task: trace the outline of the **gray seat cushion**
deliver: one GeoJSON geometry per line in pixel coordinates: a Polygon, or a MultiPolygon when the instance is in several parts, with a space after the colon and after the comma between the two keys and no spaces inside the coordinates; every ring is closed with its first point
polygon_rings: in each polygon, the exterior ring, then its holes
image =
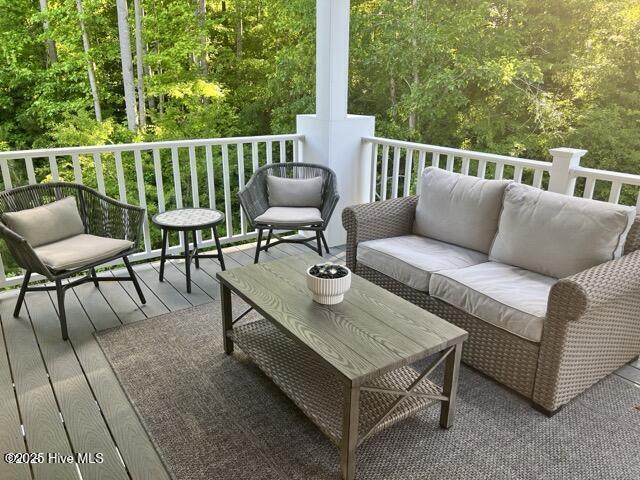
{"type": "Polygon", "coordinates": [[[81,267],[116,255],[129,249],[133,246],[133,242],[128,240],[114,239],[85,234],[80,234],[55,242],[40,246],[34,249],[36,253],[43,263],[53,270],[69,270],[81,267]]]}
{"type": "Polygon", "coordinates": [[[436,271],[465,267],[487,261],[487,256],[482,253],[421,236],[412,235],[367,241],[358,244],[357,253],[357,262],[392,278],[412,288],[423,291],[428,291],[430,275],[436,271]]]}
{"type": "Polygon", "coordinates": [[[320,208],[322,205],[322,198],[323,178],[319,176],[307,179],[297,179],[283,178],[272,175],[268,175],[266,179],[269,204],[272,207],[311,207],[320,208]]]}
{"type": "Polygon", "coordinates": [[[54,242],[75,235],[84,233],[84,226],[78,210],[76,201],[74,197],[66,197],[66,198],[41,206],[16,212],[7,212],[2,215],[2,220],[9,228],[22,237],[34,248],[38,246],[54,242]]]}
{"type": "Polygon", "coordinates": [[[417,234],[488,254],[497,230],[504,192],[510,181],[487,180],[450,172],[429,166],[423,173],[421,179],[421,194],[418,200],[413,232],[417,234]]]}
{"type": "Polygon", "coordinates": [[[264,213],[255,219],[256,223],[268,225],[298,225],[302,226],[318,224],[323,222],[320,211],[316,208],[282,207],[272,207],[267,209],[264,213]]]}
{"type": "Polygon", "coordinates": [[[544,275],[563,278],[618,257],[622,254],[627,235],[635,217],[636,207],[629,207],[548,192],[528,186],[514,183],[508,186],[505,193],[503,210],[500,219],[498,233],[490,252],[491,259],[537,272],[544,275]]]}
{"type": "Polygon", "coordinates": [[[546,315],[549,293],[552,286],[556,283],[557,279],[516,267],[495,262],[487,262],[482,264],[455,270],[441,271],[432,275],[430,283],[430,295],[454,306],[482,320],[528,340],[538,343],[541,339],[543,326],[546,315]]]}

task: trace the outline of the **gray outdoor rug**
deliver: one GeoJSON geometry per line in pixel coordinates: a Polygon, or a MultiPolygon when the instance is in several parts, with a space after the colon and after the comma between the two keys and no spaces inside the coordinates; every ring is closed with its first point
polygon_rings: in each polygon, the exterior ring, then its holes
{"type": "MultiPolygon", "coordinates": [[[[213,303],[97,333],[99,342],[164,461],[176,479],[294,479],[307,480],[339,478],[337,449],[319,431],[238,349],[232,356],[224,355],[221,343],[220,304],[213,303]]],[[[359,479],[615,479],[636,480],[640,478],[640,409],[640,389],[612,375],[579,397],[551,419],[533,410],[526,401],[472,370],[463,367],[460,378],[458,411],[454,427],[448,431],[438,428],[439,408],[432,408],[369,439],[359,450],[357,473],[359,479]]]]}

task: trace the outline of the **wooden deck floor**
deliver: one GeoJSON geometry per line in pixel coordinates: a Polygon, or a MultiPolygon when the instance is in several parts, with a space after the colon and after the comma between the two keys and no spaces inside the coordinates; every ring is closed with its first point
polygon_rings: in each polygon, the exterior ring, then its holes
{"type": "MultiPolygon", "coordinates": [[[[166,471],[93,336],[93,332],[213,301],[219,297],[219,287],[214,275],[219,269],[216,260],[201,260],[201,270],[192,270],[193,289],[191,294],[186,293],[184,269],[182,262],[171,262],[165,268],[165,283],[158,282],[158,266],[154,262],[134,266],[148,302],[141,307],[130,283],[103,282],[99,290],[88,284],[77,287],[67,295],[67,304],[70,342],[62,342],[54,302],[47,292],[28,293],[21,317],[16,319],[12,317],[17,291],[5,292],[0,297],[0,452],[55,452],[65,455],[101,452],[104,456],[104,463],[9,465],[0,458],[0,479],[138,479],[168,480],[166,471]]],[[[254,245],[225,248],[225,259],[229,269],[251,263],[254,245]]],[[[280,245],[261,258],[265,260],[310,251],[298,245],[280,245]]],[[[618,375],[640,386],[640,361],[619,369],[618,375]]],[[[344,261],[344,249],[332,249],[334,261],[344,261]]]]}
{"type": "MultiPolygon", "coordinates": [[[[158,282],[158,263],[145,263],[134,266],[148,303],[141,306],[131,283],[105,282],[97,289],[91,284],[84,284],[68,292],[66,303],[70,342],[61,341],[55,302],[49,292],[36,292],[27,294],[20,318],[14,318],[12,313],[17,295],[16,291],[3,292],[0,297],[0,452],[54,452],[64,455],[83,453],[103,453],[104,460],[102,464],[76,463],[9,465],[0,457],[0,479],[145,479],[160,480],[170,478],[92,334],[97,331],[213,301],[219,298],[219,286],[214,277],[219,268],[216,260],[202,259],[200,271],[192,268],[192,294],[186,293],[184,263],[177,261],[168,262],[165,268],[165,283],[158,282]]],[[[254,244],[225,248],[226,268],[233,268],[253,262],[254,244]]],[[[278,246],[261,255],[261,261],[311,251],[300,245],[287,244],[278,246]]],[[[334,247],[331,260],[343,261],[344,249],[334,247]]],[[[102,275],[117,275],[123,272],[103,272],[102,275]]]]}

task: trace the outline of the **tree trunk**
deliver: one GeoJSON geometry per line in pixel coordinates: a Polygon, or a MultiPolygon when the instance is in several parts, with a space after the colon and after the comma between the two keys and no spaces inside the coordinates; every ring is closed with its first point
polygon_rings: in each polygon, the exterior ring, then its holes
{"type": "Polygon", "coordinates": [[[144,15],[140,0],[134,0],[135,33],[136,55],[137,81],[138,105],[138,123],[140,127],[144,127],[146,123],[145,93],[144,90],[144,61],[145,49],[143,41],[142,29],[143,15],[144,15]]]}
{"type": "Polygon", "coordinates": [[[128,128],[133,132],[137,131],[135,94],[134,85],[133,66],[131,52],[129,25],[128,22],[128,9],[127,0],[116,0],[117,6],[118,29],[119,35],[120,53],[122,69],[125,106],[127,119],[128,128]]]}
{"type": "Polygon", "coordinates": [[[390,96],[392,117],[395,118],[397,111],[397,92],[396,83],[392,70],[389,84],[390,92],[390,96]]]}
{"type": "MultiPolygon", "coordinates": [[[[417,46],[417,24],[416,20],[418,13],[418,0],[412,0],[412,5],[414,13],[412,25],[412,35],[411,42],[413,51],[412,72],[412,85],[411,89],[414,93],[419,85],[420,78],[419,75],[419,66],[418,62],[419,54],[417,46]]],[[[415,107],[410,112],[408,121],[410,130],[416,130],[417,126],[417,115],[415,107]]]]}
{"type": "MultiPolygon", "coordinates": [[[[53,39],[47,38],[46,42],[47,60],[47,64],[50,65],[57,62],[57,51],[55,43],[53,39]]],[[[48,0],[39,0],[40,10],[41,13],[46,14],[48,11],[48,0]]],[[[45,18],[43,21],[43,29],[48,35],[49,27],[49,21],[45,18]]]]}
{"type": "Polygon", "coordinates": [[[76,4],[79,17],[79,23],[82,35],[83,49],[86,57],[87,65],[87,71],[89,83],[93,100],[96,121],[101,122],[102,120],[101,107],[97,84],[95,73],[95,65],[90,56],[90,44],[84,21],[84,16],[82,4],[82,0],[76,0],[76,4]]]}
{"type": "Polygon", "coordinates": [[[197,12],[196,12],[200,29],[200,42],[202,46],[202,53],[199,59],[199,64],[201,72],[205,77],[208,73],[208,58],[207,51],[208,41],[206,29],[206,0],[197,0],[197,12]]]}
{"type": "Polygon", "coordinates": [[[235,8],[236,10],[235,15],[236,13],[236,27],[235,31],[236,35],[236,54],[238,58],[242,57],[243,44],[243,19],[242,14],[243,16],[242,6],[236,4],[235,8]]]}

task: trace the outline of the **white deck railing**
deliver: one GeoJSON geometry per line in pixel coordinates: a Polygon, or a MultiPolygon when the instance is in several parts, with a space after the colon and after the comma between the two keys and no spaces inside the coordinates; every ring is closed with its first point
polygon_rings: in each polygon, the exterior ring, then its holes
{"type": "MultiPolygon", "coordinates": [[[[147,208],[149,214],[168,209],[200,205],[223,210],[227,216],[221,241],[226,243],[252,239],[256,232],[249,231],[235,194],[258,167],[270,163],[303,161],[303,135],[292,134],[268,136],[206,139],[0,152],[0,176],[4,189],[46,181],[68,180],[89,185],[112,197],[147,208]]],[[[365,161],[370,163],[372,174],[369,180],[371,202],[420,193],[420,173],[428,166],[437,166],[444,169],[483,178],[508,179],[557,192],[625,204],[640,206],[640,175],[593,169],[580,166],[580,158],[586,151],[570,149],[555,149],[551,151],[554,160],[550,162],[374,137],[364,137],[363,144],[372,151],[365,161]]],[[[150,231],[149,218],[144,223],[144,251],[134,256],[133,261],[159,257],[159,231],[150,231]]],[[[13,265],[3,263],[0,256],[0,287],[19,284],[22,278],[13,265]]],[[[199,243],[204,249],[215,245],[210,232],[199,232],[199,243]]],[[[170,237],[169,251],[182,250],[181,239],[170,237]]]]}
{"type": "MultiPolygon", "coordinates": [[[[63,180],[86,184],[109,196],[147,208],[149,214],[189,206],[204,206],[224,211],[226,218],[221,243],[234,242],[252,238],[256,232],[249,231],[238,202],[236,193],[259,166],[272,163],[301,161],[303,135],[281,135],[188,140],[0,152],[0,172],[4,190],[24,184],[63,180]]],[[[132,261],[160,257],[159,243],[151,235],[148,214],[144,224],[144,251],[132,256],[132,261]]],[[[0,256],[0,287],[18,284],[22,277],[4,269],[6,263],[0,256]]],[[[215,245],[210,232],[198,232],[199,246],[205,248],[215,245]]],[[[176,237],[174,245],[170,242],[169,251],[182,249],[181,240],[176,237]]]]}
{"type": "Polygon", "coordinates": [[[582,150],[566,149],[557,149],[550,151],[554,157],[553,162],[526,159],[508,156],[374,137],[364,137],[363,142],[371,145],[371,158],[364,161],[371,161],[370,200],[375,201],[420,193],[419,175],[427,166],[435,166],[451,171],[482,178],[507,179],[558,192],[617,203],[640,206],[640,175],[629,174],[588,168],[579,165],[580,157],[586,153],[582,150]]]}

